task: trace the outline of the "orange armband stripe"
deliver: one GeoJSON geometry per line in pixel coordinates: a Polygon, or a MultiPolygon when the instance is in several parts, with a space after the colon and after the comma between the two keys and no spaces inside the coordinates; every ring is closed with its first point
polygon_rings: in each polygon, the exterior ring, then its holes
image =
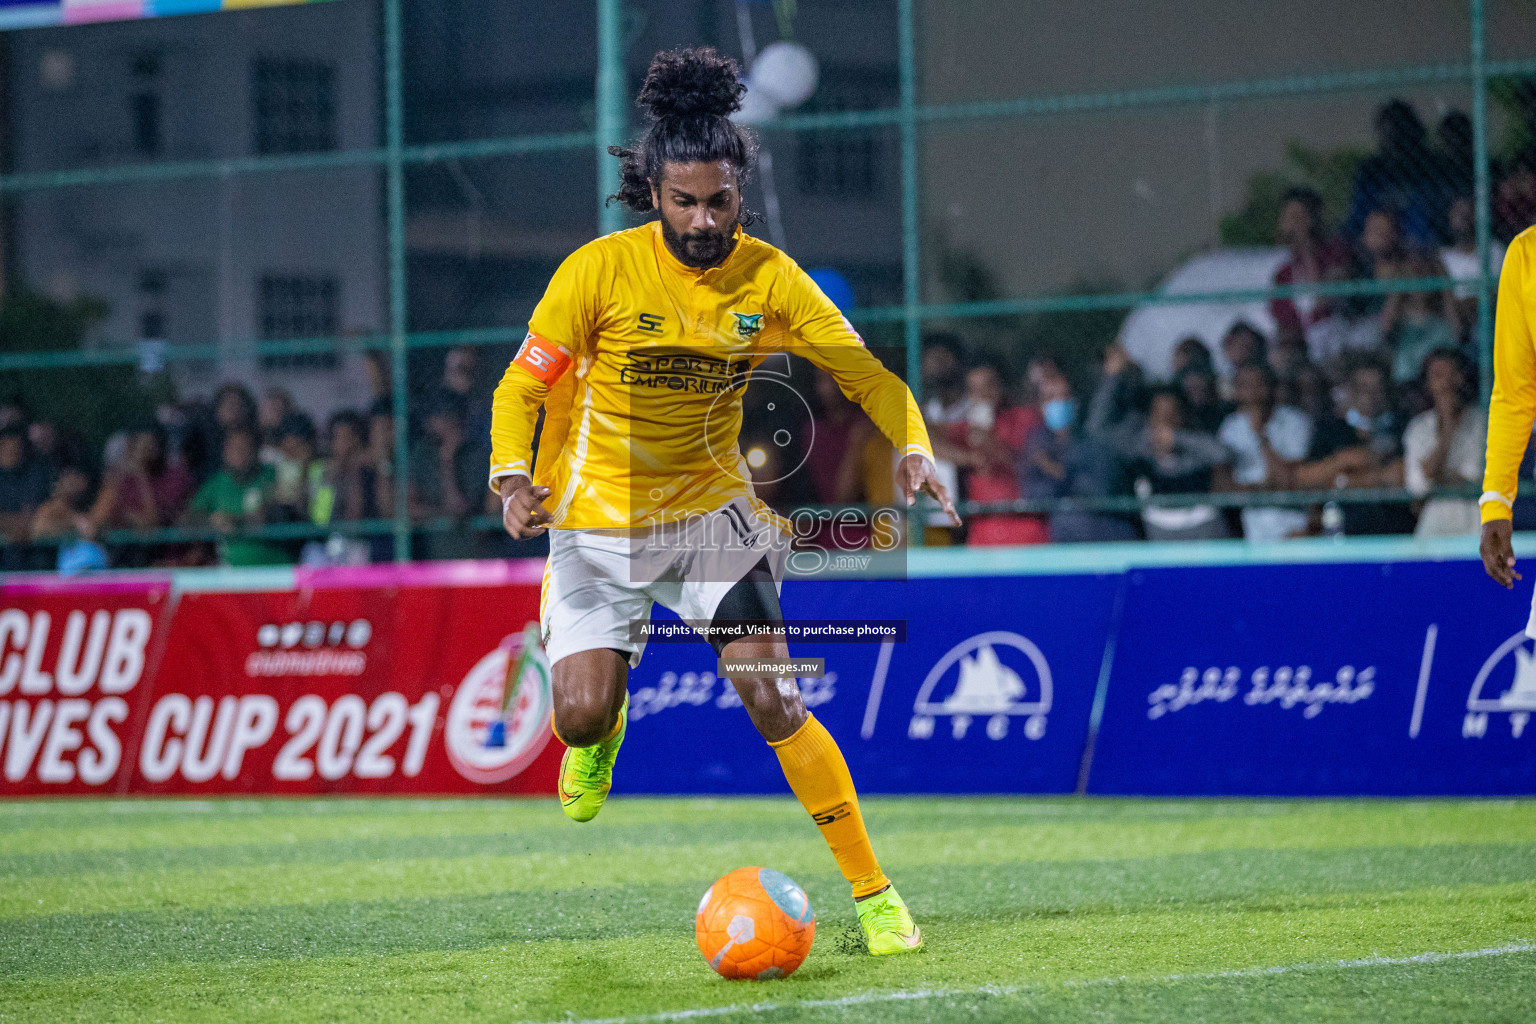
{"type": "Polygon", "coordinates": [[[572,356],[571,351],[529,331],[513,362],[547,386],[557,380],[571,366],[572,356]]]}

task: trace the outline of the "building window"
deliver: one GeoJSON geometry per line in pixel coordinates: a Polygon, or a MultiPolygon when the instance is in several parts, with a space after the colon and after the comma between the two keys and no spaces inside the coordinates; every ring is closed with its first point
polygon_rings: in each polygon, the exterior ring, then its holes
{"type": "MultiPolygon", "coordinates": [[[[833,197],[867,196],[883,191],[886,183],[885,133],[878,129],[833,129],[799,133],[797,180],[800,191],[805,194],[833,197]]],[[[824,113],[878,108],[888,102],[888,91],[880,82],[829,81],[825,78],[807,112],[824,113]]]]}
{"type": "Polygon", "coordinates": [[[147,157],[158,155],[161,151],[162,142],[160,97],[157,93],[145,92],[133,94],[129,99],[133,138],[133,147],[136,154],[147,157]]]}
{"type": "MultiPolygon", "coordinates": [[[[334,337],[337,332],[340,286],[337,277],[325,275],[295,275],[270,273],[262,275],[259,282],[258,313],[262,340],[305,339],[334,337]]],[[[262,366],[271,369],[299,368],[314,369],[332,369],[338,364],[334,350],[325,351],[262,356],[262,366]]]]}
{"type": "Polygon", "coordinates": [[[162,107],[159,85],[161,57],[153,51],[145,51],[134,56],[130,63],[130,71],[136,87],[128,96],[133,151],[137,156],[148,157],[160,155],[163,146],[162,107]]]}
{"type": "Polygon", "coordinates": [[[254,148],[257,154],[276,154],[332,150],[337,148],[334,67],[323,62],[299,59],[259,58],[254,62],[253,83],[254,111],[254,148]]]}

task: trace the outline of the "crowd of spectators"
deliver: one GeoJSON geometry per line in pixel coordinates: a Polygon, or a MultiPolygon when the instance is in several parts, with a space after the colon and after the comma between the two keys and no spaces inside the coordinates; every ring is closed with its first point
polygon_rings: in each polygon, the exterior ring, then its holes
{"type": "MultiPolygon", "coordinates": [[[[1443,494],[1480,484],[1486,419],[1476,400],[1477,253],[1470,120],[1454,110],[1443,118],[1432,140],[1411,104],[1393,99],[1375,115],[1377,150],[1359,164],[1341,225],[1330,229],[1322,196],[1303,186],[1283,194],[1274,239],[1287,253],[1271,283],[1284,290],[1268,304],[1273,327],[1238,321],[1222,336],[1218,353],[1196,336],[1178,342],[1169,380],[1151,382],[1118,343],[1109,345],[1090,380],[1040,353],[1016,377],[1003,361],[973,351],[955,334],[930,334],[921,353],[923,408],[944,479],[961,498],[1004,508],[973,515],[960,534],[936,525],[930,540],[985,544],[1243,537],[1266,541],[1313,534],[1417,533],[1423,537],[1477,532],[1476,500],[1443,494]],[[1330,492],[1322,501],[1149,502],[1157,495],[1241,494],[1277,491],[1330,492]],[[1046,514],[1005,511],[1021,499],[1029,503],[1071,498],[1046,514]],[[1406,490],[1419,499],[1412,502],[1349,492],[1406,490]],[[1142,500],[1138,511],[1124,511],[1131,496],[1142,500]]],[[[1535,152],[1496,170],[1491,272],[1498,275],[1507,240],[1536,218],[1536,203],[1522,205],[1526,179],[1536,182],[1535,152]]],[[[840,487],[817,486],[816,499],[834,504],[856,499],[855,474],[843,473],[840,487]]],[[[816,440],[842,429],[834,416],[821,425],[816,440]]],[[[862,499],[875,502],[875,488],[864,487],[862,499]]]]}
{"type": "MultiPolygon", "coordinates": [[[[374,395],[365,407],[334,412],[321,427],[281,389],[271,388],[258,398],[242,383],[225,383],[208,399],[161,406],[153,419],[113,435],[95,456],[73,440],[65,426],[37,416],[17,401],[0,406],[0,569],[69,567],[225,564],[239,565],[376,560],[393,557],[389,533],[316,539],[324,530],[300,530],[293,541],[244,537],[251,527],[285,522],[324,528],[336,523],[388,519],[395,513],[395,425],[383,360],[373,361],[374,395]],[[114,531],[154,531],[177,527],[203,527],[223,537],[216,542],[175,538],[159,544],[112,542],[114,531]]],[[[449,349],[441,381],[421,395],[410,425],[408,500],[413,521],[500,512],[484,482],[489,459],[488,402],[475,391],[475,349],[449,349]]],[[[416,542],[422,557],[462,557],[485,553],[466,530],[426,533],[416,542]]]]}
{"type": "MultiPolygon", "coordinates": [[[[1462,493],[1481,481],[1486,416],[1476,401],[1477,246],[1470,121],[1451,111],[1431,137],[1411,105],[1394,99],[1376,113],[1377,149],[1357,167],[1348,208],[1332,229],[1320,194],[1295,187],[1280,200],[1274,241],[1286,251],[1265,325],[1235,322],[1214,348],[1195,336],[1178,342],[1169,379],[1151,382],[1118,342],[1108,346],[1091,374],[1039,352],[1020,368],[947,332],[924,338],[919,394],[944,484],[959,498],[986,505],[957,531],[935,512],[925,543],[1013,544],[1146,539],[1280,539],[1311,534],[1468,534],[1477,531],[1477,505],[1462,493]],[[1321,498],[1267,503],[1262,498],[1206,502],[1188,496],[1306,491],[1321,498]]],[[[385,361],[374,358],[372,399],[317,423],[277,387],[256,396],[243,384],[226,383],[211,398],[162,406],[153,420],[110,437],[103,452],[90,453],[68,429],[15,403],[0,403],[0,569],[133,565],[377,560],[393,556],[388,530],[325,532],[332,523],[390,519],[396,513],[395,428],[385,361]],[[204,528],[154,544],[125,543],[119,530],[152,531],[170,527],[204,528]],[[303,523],[290,539],[248,536],[250,526],[303,523]]],[[[760,498],[784,510],[804,505],[895,504],[895,449],[829,376],[817,372],[805,401],[775,401],[777,388],[755,383],[747,390],[742,441],[760,498]]],[[[489,390],[472,347],[447,350],[440,379],[413,395],[406,456],[408,513],[413,522],[500,513],[484,482],[489,453],[489,390]]],[[[1509,238],[1536,218],[1535,150],[1495,170],[1490,265],[1496,276],[1509,238]]],[[[495,530],[421,530],[412,554],[432,558],[493,555],[495,530]]]]}
{"type": "Polygon", "coordinates": [[[1414,533],[1420,536],[1475,534],[1479,524],[1475,497],[1430,495],[1481,483],[1486,416],[1476,403],[1476,367],[1456,345],[1440,345],[1419,356],[1419,370],[1404,382],[1395,378],[1392,351],[1355,349],[1324,366],[1298,361],[1248,323],[1238,323],[1221,345],[1233,368],[1223,373],[1206,345],[1190,338],[1178,348],[1172,381],[1151,383],[1118,343],[1107,347],[1084,402],[1066,369],[1050,356],[1036,356],[1017,380],[994,359],[971,357],[955,334],[932,334],[923,341],[924,412],[942,471],[958,482],[961,498],[990,504],[1040,499],[1138,498],[1139,511],[1108,507],[1113,502],[1068,502],[1039,515],[983,508],[953,540],[973,544],[1244,538],[1269,541],[1311,535],[1414,533]],[[1201,504],[1188,495],[1327,491],[1323,496],[1273,505],[1256,500],[1201,504]],[[1149,501],[1160,494],[1186,496],[1177,501],[1149,501]],[[1398,493],[1350,496],[1362,490],[1398,493]],[[1421,500],[1398,500],[1405,490],[1421,500]]]}

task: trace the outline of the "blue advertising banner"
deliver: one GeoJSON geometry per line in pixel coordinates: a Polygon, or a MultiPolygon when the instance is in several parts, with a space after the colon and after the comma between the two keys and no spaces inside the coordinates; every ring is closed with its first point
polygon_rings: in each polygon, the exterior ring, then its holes
{"type": "MultiPolygon", "coordinates": [[[[791,655],[825,658],[825,678],[800,680],[806,704],[838,740],[861,792],[1071,792],[1075,787],[1119,574],[918,580],[896,582],[790,582],[781,596],[786,615],[798,619],[891,619],[907,621],[905,643],[792,643],[791,655]]],[[[787,789],[776,758],[752,725],[728,681],[715,678],[715,652],[702,641],[684,644],[651,642],[630,681],[631,719],[615,779],[616,793],[785,793],[787,789]]]]}
{"type": "Polygon", "coordinates": [[[1513,595],[1487,580],[1478,561],[1460,561],[1131,569],[1089,787],[1103,794],[1363,795],[1508,794],[1536,792],[1536,735],[1525,735],[1536,701],[1536,655],[1523,633],[1532,582],[1513,595]]]}

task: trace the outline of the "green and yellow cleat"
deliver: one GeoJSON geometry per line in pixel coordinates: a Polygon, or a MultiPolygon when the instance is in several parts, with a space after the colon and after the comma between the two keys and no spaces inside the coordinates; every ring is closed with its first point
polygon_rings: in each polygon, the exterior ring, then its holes
{"type": "Polygon", "coordinates": [[[893,886],[889,886],[877,894],[856,902],[856,909],[860,925],[865,935],[870,954],[878,956],[916,951],[922,947],[923,941],[920,929],[915,923],[909,910],[893,886]]]}
{"type": "Polygon", "coordinates": [[[618,752],[624,738],[627,721],[627,698],[621,710],[617,732],[609,739],[588,747],[580,748],[568,748],[562,758],[556,789],[566,816],[578,822],[590,821],[599,813],[611,788],[613,770],[618,752]]]}

